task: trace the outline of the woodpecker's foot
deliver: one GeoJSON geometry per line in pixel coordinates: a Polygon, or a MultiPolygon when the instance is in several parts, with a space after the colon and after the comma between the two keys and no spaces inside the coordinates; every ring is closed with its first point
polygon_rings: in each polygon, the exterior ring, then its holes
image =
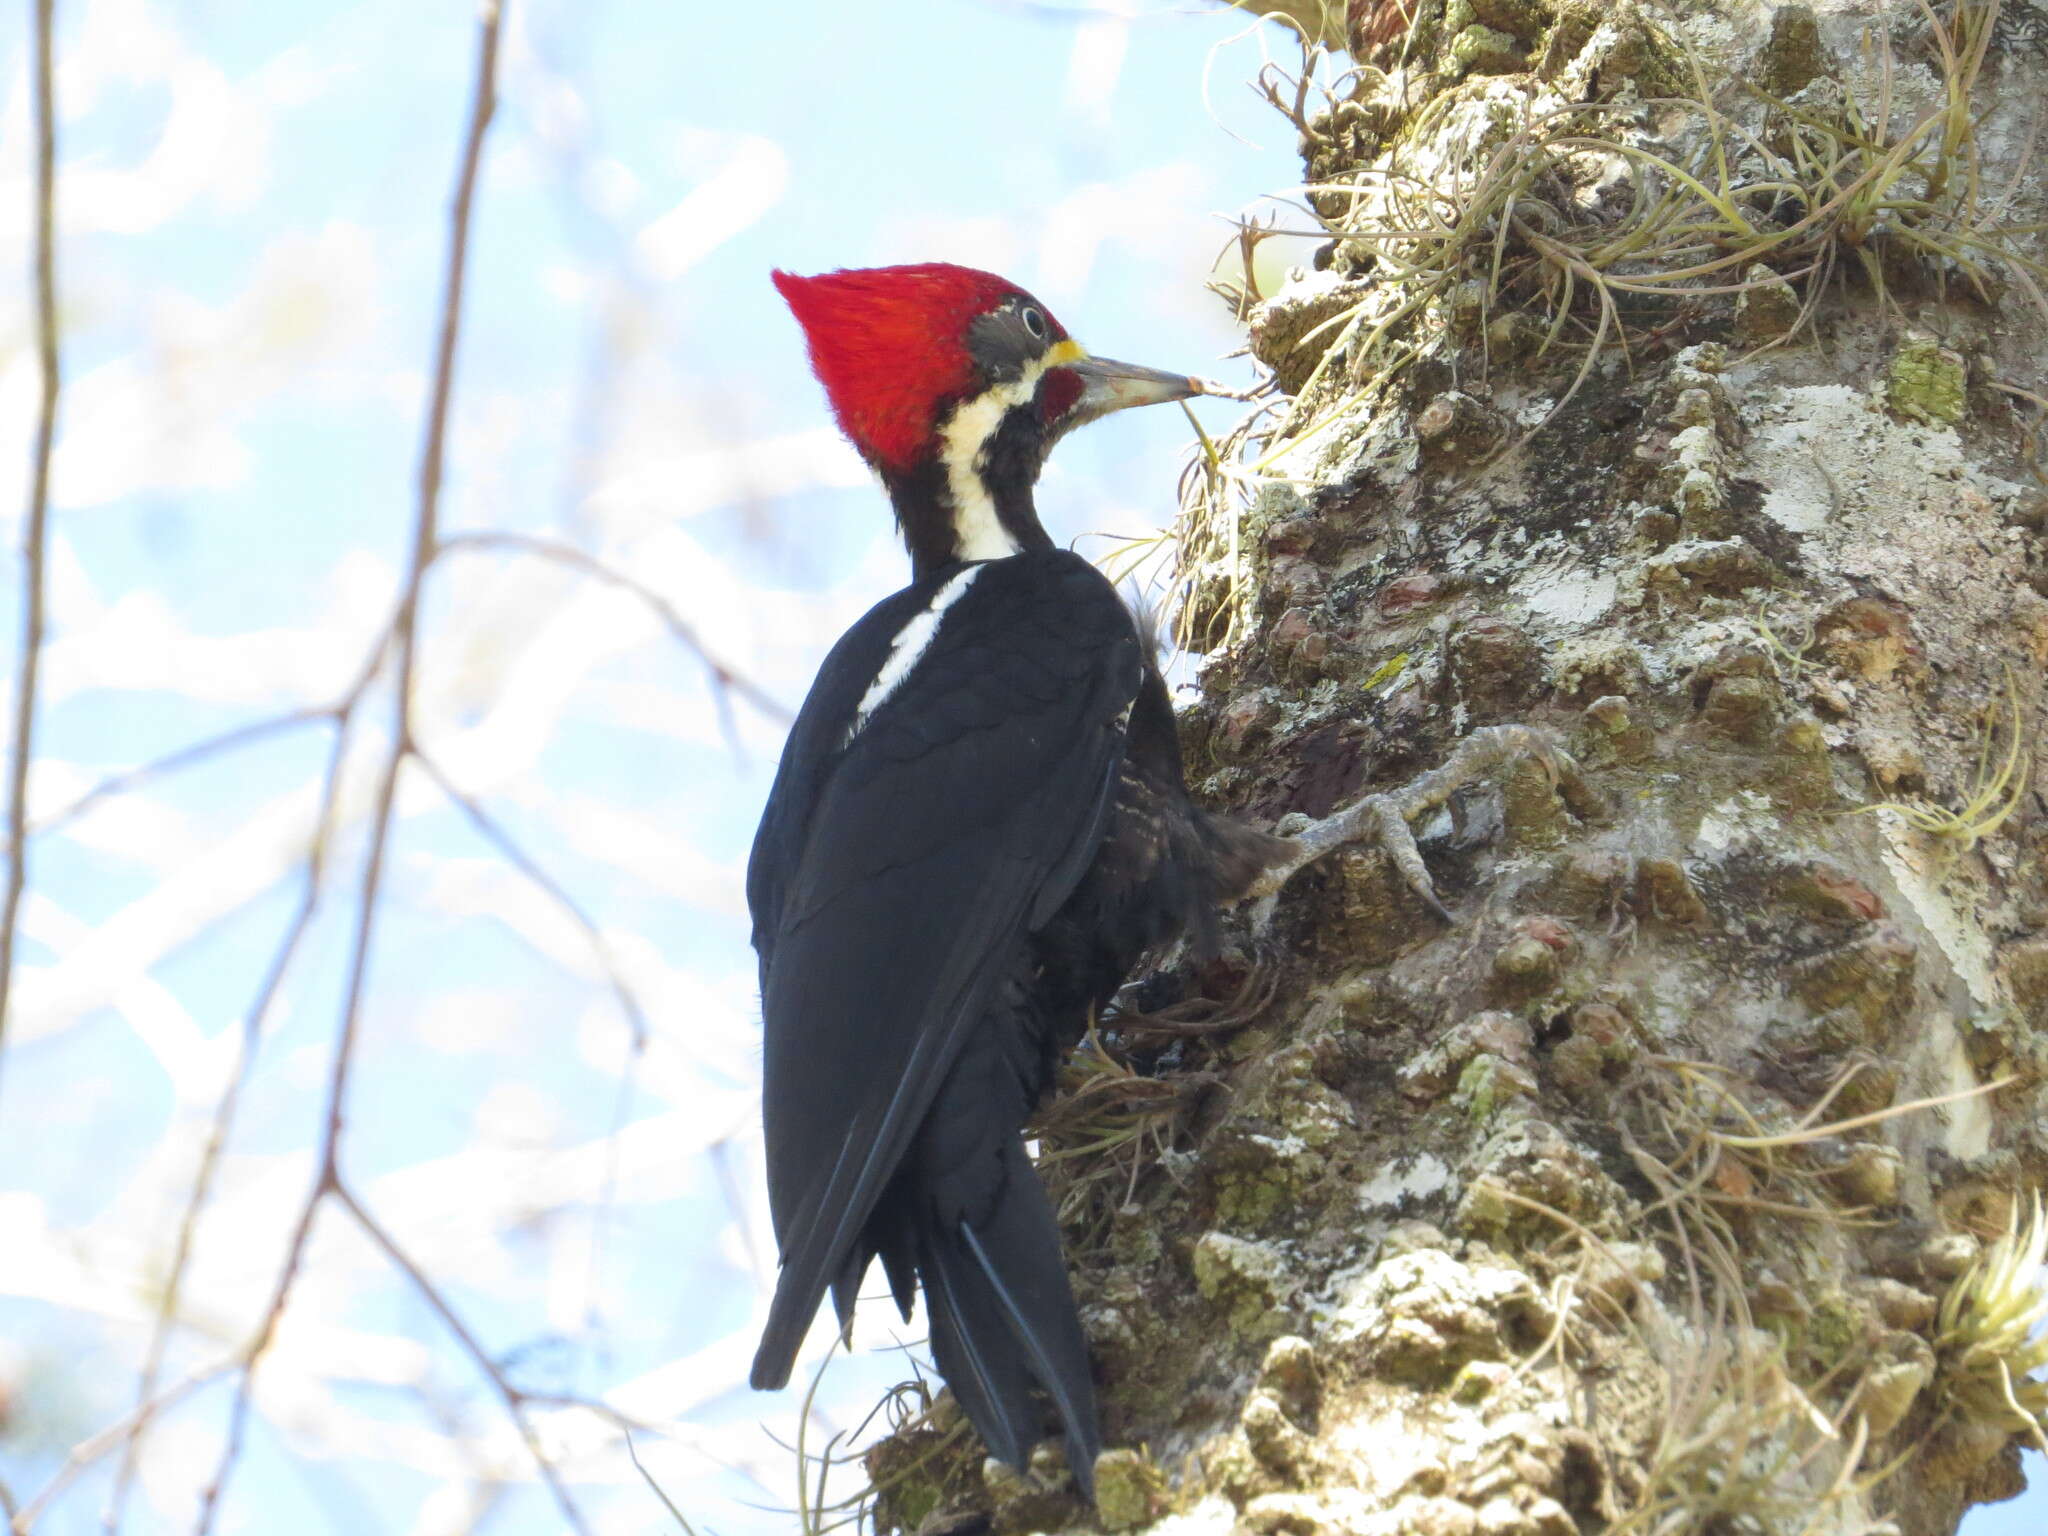
{"type": "Polygon", "coordinates": [[[1428,908],[1447,924],[1454,920],[1437,895],[1411,829],[1464,787],[1527,759],[1537,761],[1568,808],[1584,820],[1602,814],[1605,805],[1573,759],[1548,733],[1524,724],[1477,728],[1460,743],[1442,765],[1397,789],[1369,795],[1297,830],[1286,840],[1293,846],[1288,855],[1269,866],[1247,891],[1255,927],[1264,928],[1271,919],[1280,892],[1295,873],[1337,847],[1358,842],[1376,843],[1387,852],[1407,885],[1428,908]]]}

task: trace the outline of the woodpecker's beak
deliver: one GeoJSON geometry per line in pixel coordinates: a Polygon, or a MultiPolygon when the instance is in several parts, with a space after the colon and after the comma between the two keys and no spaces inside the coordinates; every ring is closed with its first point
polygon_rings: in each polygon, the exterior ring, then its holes
{"type": "Polygon", "coordinates": [[[1089,357],[1068,366],[1083,380],[1084,390],[1073,410],[1081,420],[1090,420],[1123,408],[1175,401],[1203,393],[1202,382],[1191,377],[1108,359],[1089,357]]]}

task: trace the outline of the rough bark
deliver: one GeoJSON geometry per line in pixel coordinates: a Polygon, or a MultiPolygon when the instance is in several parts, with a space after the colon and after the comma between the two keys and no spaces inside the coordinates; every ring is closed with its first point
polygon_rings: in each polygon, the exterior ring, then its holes
{"type": "Polygon", "coordinates": [[[1351,7],[1358,67],[1328,95],[1275,77],[1275,103],[1299,121],[1313,209],[1332,237],[1312,270],[1242,309],[1280,394],[1194,477],[1183,523],[1184,638],[1209,658],[1183,728],[1191,777],[1206,798],[1287,832],[1373,794],[1419,837],[1420,870],[1395,835],[1348,843],[1236,920],[1224,960],[1170,964],[1083,1053],[1043,1129],[1107,1405],[1100,1514],[1078,1508],[1048,1455],[1036,1481],[984,1466],[945,1404],[871,1454],[884,1528],[1569,1536],[1573,1532],[1950,1532],[1971,1502],[2010,1496],[2045,1397],[2025,1386],[2031,1192],[2048,1182],[2048,763],[2042,760],[2048,573],[2038,444],[2048,360],[2033,144],[2048,16],[2017,6],[1657,9],[1628,0],[1425,0],[1391,41],[1376,10],[1351,7]]]}

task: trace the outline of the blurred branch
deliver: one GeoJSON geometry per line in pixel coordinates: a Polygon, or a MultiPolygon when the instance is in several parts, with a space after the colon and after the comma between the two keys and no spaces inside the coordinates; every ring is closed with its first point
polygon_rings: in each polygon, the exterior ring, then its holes
{"type": "Polygon", "coordinates": [[[649,1039],[649,1025],[644,1009],[629,986],[601,929],[569,891],[542,867],[476,799],[456,785],[430,755],[415,745],[410,754],[451,803],[460,809],[478,833],[582,930],[628,1023],[630,1038],[621,1071],[603,1182],[597,1201],[593,1232],[590,1289],[592,1319],[595,1315],[606,1233],[614,1203],[618,1179],[619,1137],[629,1116],[637,1075],[649,1039]]]}
{"type": "Polygon", "coordinates": [[[625,1447],[634,1468],[648,1488],[653,1492],[687,1536],[696,1536],[695,1528],[682,1513],[659,1483],[651,1475],[639,1459],[631,1434],[629,1430],[623,1432],[625,1447]]]}
{"type": "Polygon", "coordinates": [[[453,783],[436,761],[415,746],[410,755],[447,798],[498,853],[555,904],[583,931],[631,1028],[633,1050],[636,1055],[646,1047],[648,1024],[644,1010],[619,971],[613,953],[600,928],[571,894],[526,852],[502,825],[469,794],[453,783]]]}
{"type": "Polygon", "coordinates": [[[453,534],[441,542],[442,551],[470,548],[507,550],[528,554],[573,568],[598,580],[633,593],[654,610],[674,638],[697,655],[719,689],[738,694],[770,719],[787,724],[794,716],[789,709],[711,653],[695,631],[669,601],[638,580],[619,571],[573,545],[515,532],[485,530],[453,534]]]}
{"type": "Polygon", "coordinates": [[[45,619],[45,550],[50,466],[61,381],[59,364],[54,267],[55,203],[55,139],[53,62],[54,0],[37,0],[34,63],[36,134],[35,280],[37,337],[41,390],[24,545],[22,646],[15,689],[15,715],[8,806],[9,859],[4,905],[0,907],[0,1053],[4,1050],[9,1020],[19,908],[26,882],[27,779],[33,748],[33,729],[45,619]]]}
{"type": "Polygon", "coordinates": [[[342,718],[349,706],[349,700],[338,706],[294,710],[215,735],[117,773],[111,774],[59,811],[27,829],[27,837],[35,838],[64,826],[104,799],[132,792],[158,777],[202,763],[220,754],[278,735],[301,725],[342,718]]]}
{"type": "MultiPolygon", "coordinates": [[[[500,0],[484,0],[480,17],[474,97],[451,210],[451,232],[433,380],[418,479],[418,504],[406,584],[388,639],[395,656],[393,724],[375,800],[341,1020],[329,1072],[317,1176],[295,1224],[278,1279],[239,1378],[223,1455],[202,1498],[199,1533],[211,1532],[226,1480],[241,1451],[255,1371],[288,1302],[319,1207],[329,1194],[342,1198],[367,1226],[367,1220],[342,1185],[339,1158],[344,1109],[365,991],[398,780],[410,749],[419,599],[422,581],[437,552],[439,505],[473,203],[484,139],[495,108],[496,73],[503,9],[500,0]]],[[[572,1528],[583,1530],[582,1518],[546,1460],[540,1462],[572,1528]]]]}
{"type": "Polygon", "coordinates": [[[527,1398],[509,1379],[497,1362],[481,1345],[436,1286],[375,1219],[344,1184],[338,1182],[332,1187],[336,1198],[381,1251],[407,1277],[499,1395],[570,1527],[586,1536],[588,1530],[557,1469],[541,1445],[526,1410],[527,1398]]]}
{"type": "MultiPolygon", "coordinates": [[[[441,536],[440,511],[474,204],[486,135],[494,114],[502,0],[483,0],[474,92],[450,210],[451,229],[430,394],[421,432],[416,509],[405,580],[344,693],[330,703],[294,707],[110,774],[31,827],[27,821],[26,781],[42,628],[43,532],[56,399],[54,291],[49,279],[52,191],[44,184],[40,226],[46,350],[45,409],[29,535],[29,642],[24,651],[8,835],[12,870],[0,971],[0,1004],[4,1004],[28,842],[159,779],[311,724],[333,726],[316,815],[302,859],[288,848],[282,878],[303,870],[303,884],[240,1024],[239,1039],[211,1110],[179,1220],[166,1277],[154,1296],[150,1337],[129,1413],[76,1446],[49,1483],[17,1512],[12,1495],[0,1489],[8,1529],[25,1535],[86,1472],[119,1451],[101,1521],[105,1532],[119,1532],[141,1470],[143,1441],[162,1417],[199,1387],[232,1375],[235,1381],[222,1450],[200,1495],[196,1531],[212,1533],[245,1444],[259,1369],[286,1370],[267,1355],[312,1263],[312,1233],[323,1211],[340,1207],[416,1289],[498,1394],[569,1530],[589,1529],[539,1435],[541,1409],[575,1406],[595,1414],[619,1434],[648,1427],[597,1401],[525,1391],[515,1385],[423,1269],[372,1216],[344,1174],[342,1138],[396,818],[398,787],[409,760],[426,774],[500,855],[576,923],[592,946],[632,1031],[599,1210],[608,1213],[618,1177],[618,1134],[630,1110],[636,1064],[648,1037],[647,1017],[595,920],[475,797],[460,789],[419,745],[414,682],[421,660],[420,610],[424,585],[440,556],[452,548],[480,548],[538,557],[632,593],[649,606],[710,673],[715,705],[728,728],[735,694],[770,719],[787,722],[791,711],[707,650],[675,605],[635,578],[566,543],[521,534],[480,531],[441,536]],[[314,1176],[291,1221],[277,1273],[247,1339],[224,1359],[161,1390],[180,1329],[191,1329],[191,1273],[202,1234],[218,1245],[221,1172],[260,1052],[323,901],[339,832],[367,823],[343,996],[324,1083],[314,1176]],[[360,753],[369,696],[388,681],[392,690],[391,735],[360,753]]],[[[477,1514],[490,1507],[522,1456],[509,1442],[485,1477],[477,1514]]],[[[49,135],[50,0],[40,0],[46,179],[53,160],[49,135]]],[[[214,1085],[204,1078],[202,1093],[186,1099],[196,1110],[214,1085]]]]}
{"type": "Polygon", "coordinates": [[[138,1464],[141,1443],[159,1407],[154,1396],[177,1315],[201,1217],[209,1198],[220,1158],[232,1132],[242,1094],[255,1061],[263,1031],[288,969],[318,909],[328,849],[335,827],[341,772],[348,745],[350,714],[362,688],[360,682],[349,700],[334,716],[337,726],[325,773],[319,817],[309,850],[302,894],[245,1018],[233,1068],[219,1100],[181,1220],[172,1262],[159,1304],[120,1463],[109,1496],[103,1526],[118,1532],[138,1464]]]}
{"type": "Polygon", "coordinates": [[[48,1506],[105,1454],[132,1435],[140,1425],[248,1360],[247,1351],[239,1351],[187,1376],[113,1424],[74,1446],[51,1481],[12,1516],[9,1529],[17,1536],[26,1536],[48,1506]]]}

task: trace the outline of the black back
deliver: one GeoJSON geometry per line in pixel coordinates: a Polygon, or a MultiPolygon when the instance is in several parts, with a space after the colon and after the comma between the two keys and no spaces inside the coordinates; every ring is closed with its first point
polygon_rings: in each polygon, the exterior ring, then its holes
{"type": "Polygon", "coordinates": [[[928,650],[848,743],[849,728],[895,637],[958,567],[948,568],[879,604],[833,649],[794,726],[749,865],[748,891],[761,967],[765,1035],[764,1110],[771,1205],[784,1266],[755,1368],[755,1385],[780,1384],[825,1291],[857,1244],[971,1027],[982,1017],[1023,933],[1043,926],[1079,884],[1102,842],[1131,708],[1146,668],[1132,617],[1102,575],[1073,553],[1046,550],[986,563],[939,623],[928,650]]]}

